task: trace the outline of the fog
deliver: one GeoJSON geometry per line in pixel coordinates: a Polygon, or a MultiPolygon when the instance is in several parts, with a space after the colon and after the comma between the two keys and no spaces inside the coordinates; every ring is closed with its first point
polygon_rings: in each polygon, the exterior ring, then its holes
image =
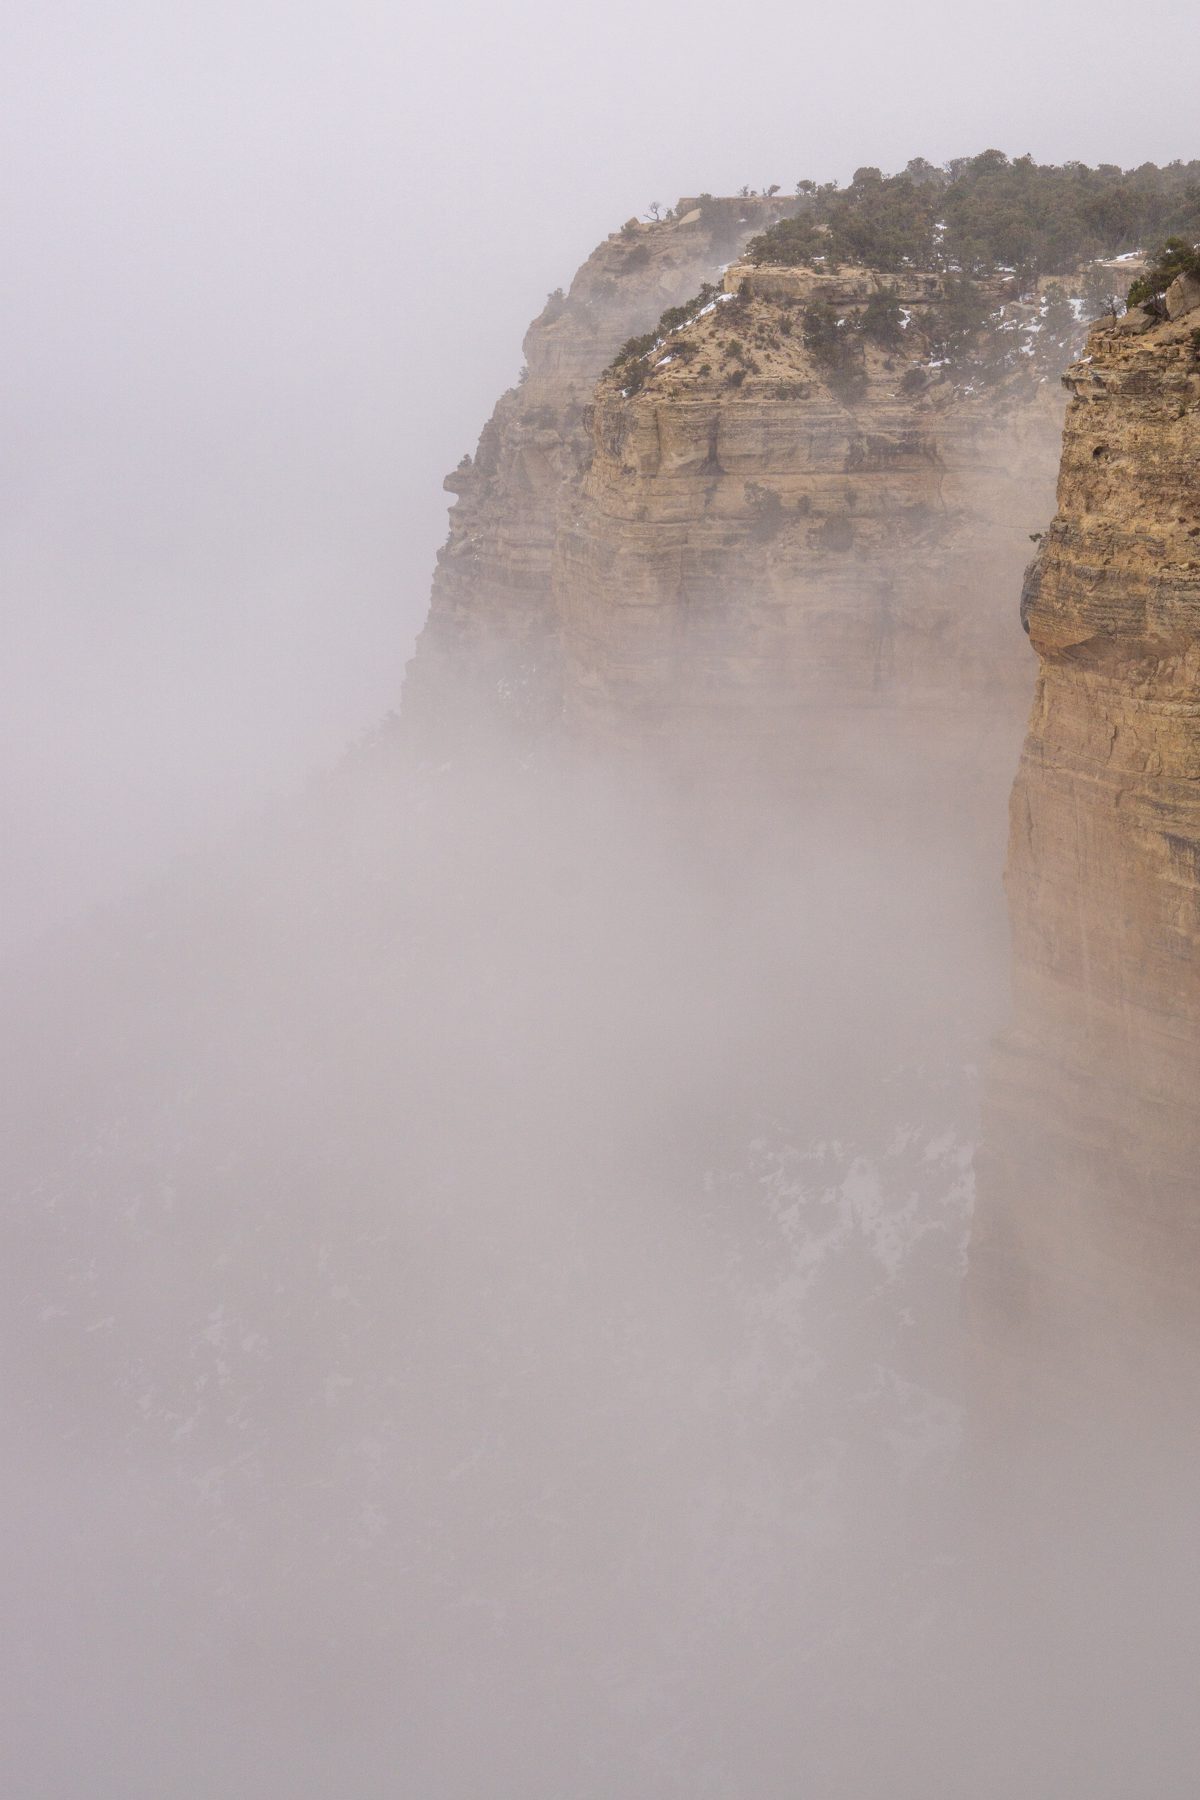
{"type": "Polygon", "coordinates": [[[524,325],[602,236],[657,197],[850,175],[857,166],[966,154],[990,143],[1043,158],[1162,162],[1192,152],[1186,60],[1161,48],[1192,28],[1182,5],[1159,7],[1154,30],[1116,46],[1082,3],[990,13],[942,3],[805,16],[760,5],[736,17],[710,4],[661,8],[651,23],[634,7],[387,6],[70,4],[12,0],[0,29],[0,206],[6,255],[0,314],[6,441],[0,544],[3,605],[0,924],[7,942],[146,875],[164,858],[335,756],[394,703],[443,529],[440,475],[470,449],[497,394],[516,377],[524,325]]]}
{"type": "Polygon", "coordinates": [[[950,1477],[961,1432],[953,1318],[969,1213],[980,1028],[996,1008],[995,906],[955,846],[958,818],[898,813],[881,743],[863,796],[791,793],[725,809],[561,755],[523,769],[490,748],[480,765],[406,773],[383,743],[211,868],[173,877],[9,995],[21,1048],[7,1087],[24,1098],[7,1160],[18,1190],[5,1326],[18,1454],[7,1470],[19,1574],[8,1612],[11,1791],[64,1794],[781,1794],[805,1791],[913,1791],[942,1758],[946,1692],[914,1692],[904,1667],[927,1656],[945,1690],[941,1643],[957,1627],[941,1569],[956,1540],[950,1477]]]}
{"type": "Polygon", "coordinates": [[[1180,6],[1119,47],[1082,5],[984,15],[938,5],[807,19],[766,9],[457,9],[12,6],[0,72],[6,226],[2,925],[6,1259],[1,1291],[5,1623],[0,1791],[27,1800],[324,1800],[612,1800],[1194,1795],[1196,1779],[1193,1347],[1179,1347],[1180,1382],[1006,1436],[980,1402],[960,1320],[989,1046],[1007,1016],[1007,938],[999,873],[1021,709],[917,735],[886,710],[813,722],[820,756],[783,759],[777,781],[674,785],[657,764],[601,764],[580,745],[473,742],[432,768],[407,754],[389,725],[443,529],[441,482],[517,370],[523,326],[601,236],[648,202],[983,148],[1133,163],[1190,154],[1191,66],[1162,46],[1191,27],[1180,6]]]}
{"type": "Polygon", "coordinates": [[[1190,1438],[1167,1401],[1148,1435],[1105,1415],[1106,1443],[991,1442],[980,1474],[958,1323],[986,1038],[1003,1014],[1005,960],[994,852],[969,826],[985,786],[927,765],[898,771],[888,718],[855,724],[854,776],[684,798],[645,767],[620,776],[562,748],[533,761],[489,744],[439,770],[413,767],[386,732],[305,797],[53,944],[7,991],[6,1519],[6,1793],[65,1796],[655,1796],[1186,1794],[1194,1773],[1192,1515],[1175,1461],[1190,1438]]]}

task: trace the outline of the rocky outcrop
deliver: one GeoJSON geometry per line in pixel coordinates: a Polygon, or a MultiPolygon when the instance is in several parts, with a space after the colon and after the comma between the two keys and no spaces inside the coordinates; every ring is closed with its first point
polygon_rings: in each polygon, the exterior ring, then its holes
{"type": "Polygon", "coordinates": [[[1014,949],[1014,1020],[996,1055],[969,1292],[990,1419],[1027,1411],[1034,1394],[1059,1418],[1078,1412],[1082,1396],[1125,1396],[1143,1412],[1195,1381],[1191,1347],[1200,1317],[1200,291],[1186,308],[1175,289],[1171,307],[1092,331],[1086,355],[1063,378],[1070,392],[1055,519],[1027,576],[1021,613],[1042,667],[1012,803],[1007,880],[1014,949]]]}
{"type": "Polygon", "coordinates": [[[602,380],[590,418],[594,449],[590,466],[560,522],[554,581],[564,637],[566,720],[577,734],[610,747],[653,741],[691,768],[699,757],[786,766],[806,743],[831,748],[841,720],[854,738],[867,712],[887,719],[888,741],[921,759],[932,744],[970,751],[991,718],[1004,717],[1018,734],[1032,672],[1026,646],[1011,626],[1011,604],[1033,531],[1050,510],[1063,409],[1051,353],[1021,355],[1016,342],[1036,303],[1023,308],[992,282],[987,336],[998,358],[988,383],[950,369],[937,348],[941,280],[921,273],[886,279],[864,269],[823,276],[808,269],[734,267],[696,320],[673,332],[631,374],[624,364],[602,380]]]}
{"type": "Polygon", "coordinates": [[[629,222],[600,245],[579,270],[568,293],[552,295],[524,339],[525,368],[519,385],[503,395],[481,435],[477,451],[445,479],[446,490],[456,495],[447,542],[438,555],[429,615],[405,679],[403,727],[422,748],[460,741],[466,718],[505,720],[536,729],[561,710],[561,647],[552,594],[551,567],[557,512],[564,487],[577,483],[591,449],[582,416],[599,373],[626,337],[652,326],[664,308],[689,299],[751,235],[798,206],[797,199],[756,198],[682,200],[670,219],[652,223],[629,222]]]}

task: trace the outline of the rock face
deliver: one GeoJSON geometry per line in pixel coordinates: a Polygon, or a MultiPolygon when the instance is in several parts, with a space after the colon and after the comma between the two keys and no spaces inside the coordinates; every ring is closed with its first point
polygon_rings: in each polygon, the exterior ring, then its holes
{"type": "Polygon", "coordinates": [[[1012,803],[1007,880],[1014,946],[1015,1017],[996,1057],[970,1284],[972,1310],[994,1406],[1024,1408],[1033,1392],[1064,1416],[1086,1394],[1177,1395],[1200,1303],[1200,333],[1197,305],[1136,332],[1095,328],[1085,357],[1063,377],[1070,392],[1055,519],[1027,576],[1021,613],[1042,667],[1012,803]]]}
{"type": "MultiPolygon", "coordinates": [[[[528,331],[526,379],[501,399],[477,449],[445,483],[459,497],[435,576],[430,616],[406,681],[401,724],[422,747],[463,741],[464,716],[507,719],[523,731],[557,725],[605,753],[651,747],[665,766],[796,767],[813,749],[842,762],[870,712],[897,767],[947,757],[969,780],[986,763],[995,773],[998,812],[1032,677],[1028,646],[1012,629],[1010,603],[1034,532],[1050,512],[1063,406],[1057,375],[1070,353],[1041,296],[1020,297],[1011,278],[984,283],[983,363],[956,363],[945,346],[944,281],[932,274],[728,265],[719,262],[796,200],[681,201],[674,219],[614,233],[528,331]],[[633,331],[652,332],[663,309],[690,301],[704,280],[724,282],[654,349],[602,371],[633,331]],[[813,312],[827,321],[826,342],[812,339],[813,312]]],[[[1079,329],[1063,301],[1068,336],[1079,329]]]]}
{"type": "MultiPolygon", "coordinates": [[[[566,719],[578,735],[611,746],[655,740],[692,766],[698,753],[775,763],[852,715],[888,713],[919,740],[983,710],[1019,719],[1032,671],[1006,599],[1018,585],[1030,533],[1048,513],[1062,417],[1060,396],[1031,358],[988,392],[945,378],[931,342],[938,278],[914,273],[897,283],[898,320],[882,342],[858,330],[885,282],[864,269],[823,277],[805,269],[732,269],[701,317],[661,343],[635,392],[620,367],[601,381],[591,417],[592,463],[560,523],[554,585],[564,634],[566,719]],[[813,342],[812,309],[826,319],[829,343],[813,342]]],[[[996,325],[1003,323],[1003,297],[994,283],[996,325]]]]}
{"type": "Polygon", "coordinates": [[[405,684],[403,724],[424,747],[458,738],[464,710],[537,728],[561,710],[561,646],[552,596],[551,567],[558,506],[564,487],[577,483],[590,447],[582,416],[598,375],[625,338],[652,325],[664,308],[687,300],[750,236],[797,207],[796,199],[706,199],[680,202],[674,218],[650,224],[632,221],[600,245],[578,272],[567,294],[552,296],[523,341],[527,368],[519,385],[503,395],[481,435],[476,454],[446,478],[445,488],[458,496],[447,542],[438,556],[429,615],[405,684]]]}

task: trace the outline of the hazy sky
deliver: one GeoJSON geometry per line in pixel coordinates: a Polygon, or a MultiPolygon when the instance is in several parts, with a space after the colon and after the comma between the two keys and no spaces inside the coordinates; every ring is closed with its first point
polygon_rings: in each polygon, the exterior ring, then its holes
{"type": "Polygon", "coordinates": [[[516,374],[524,324],[599,238],[651,198],[832,175],[997,147],[1046,159],[1163,161],[1195,154],[1191,6],[1160,5],[1153,32],[1113,35],[1093,4],[820,8],[715,5],[396,5],[255,0],[79,4],[9,0],[0,47],[1,361],[6,418],[0,532],[4,615],[0,939],[131,878],[166,852],[330,755],[395,701],[444,524],[440,474],[471,446],[495,396],[516,374]]]}

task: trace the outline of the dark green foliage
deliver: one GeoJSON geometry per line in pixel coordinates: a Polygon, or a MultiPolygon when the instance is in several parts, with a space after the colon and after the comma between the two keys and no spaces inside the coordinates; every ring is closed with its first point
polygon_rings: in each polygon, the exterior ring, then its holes
{"type": "Polygon", "coordinates": [[[845,328],[838,323],[838,316],[828,304],[814,301],[805,307],[802,317],[802,330],[805,347],[820,367],[831,367],[840,359],[842,342],[839,338],[839,331],[845,328]]]}
{"type": "Polygon", "coordinates": [[[1130,307],[1142,304],[1163,294],[1175,279],[1182,274],[1200,276],[1200,249],[1188,239],[1170,235],[1155,254],[1150,267],[1132,283],[1128,291],[1127,302],[1130,307]]]}
{"type": "Polygon", "coordinates": [[[934,263],[937,241],[935,229],[938,198],[936,191],[914,184],[906,174],[885,180],[878,169],[859,169],[850,186],[840,194],[830,219],[831,248],[835,259],[892,271],[909,265],[928,268],[934,263]]]}
{"type": "Polygon", "coordinates": [[[922,157],[916,157],[909,161],[904,172],[916,186],[932,186],[940,191],[945,185],[948,178],[944,170],[932,164],[922,157]]]}
{"type": "MultiPolygon", "coordinates": [[[[697,296],[682,305],[666,309],[653,330],[630,338],[621,346],[607,372],[619,375],[626,392],[637,392],[644,383],[648,372],[643,361],[664,339],[690,322],[716,296],[717,290],[713,284],[703,283],[697,296]]],[[[678,352],[686,357],[692,353],[691,346],[680,346],[678,352]]]]}
{"type": "Polygon", "coordinates": [[[802,315],[804,343],[826,382],[841,399],[851,401],[862,391],[866,381],[861,345],[855,325],[850,317],[838,313],[827,304],[814,302],[805,307],[802,315]]]}
{"type": "Polygon", "coordinates": [[[988,304],[970,277],[959,274],[947,276],[943,283],[941,300],[931,309],[928,328],[933,348],[938,358],[952,363],[958,361],[970,347],[988,315],[988,304]]]}
{"type": "Polygon", "coordinates": [[[1200,236],[1200,162],[1174,163],[1162,169],[1151,163],[1126,172],[1113,165],[1039,165],[1027,156],[1013,160],[991,149],[976,157],[955,159],[941,171],[917,157],[901,175],[885,176],[876,168],[860,168],[848,188],[808,186],[813,203],[803,215],[784,220],[753,240],[746,254],[753,261],[787,264],[854,262],[885,270],[913,267],[980,273],[1002,267],[1016,269],[1027,280],[1039,273],[1065,272],[1081,261],[1116,253],[1174,232],[1200,236]]]}
{"type": "Polygon", "coordinates": [[[871,296],[860,316],[859,327],[867,338],[883,347],[897,347],[903,340],[903,317],[902,310],[895,297],[895,289],[886,289],[871,296]]]}
{"type": "Polygon", "coordinates": [[[695,297],[679,306],[666,309],[662,314],[655,329],[654,336],[660,338],[690,322],[704,306],[712,300],[718,289],[712,284],[704,283],[695,297]]]}
{"type": "Polygon", "coordinates": [[[629,338],[624,343],[614,359],[614,367],[645,355],[656,343],[656,335],[653,331],[629,338]]]}
{"type": "Polygon", "coordinates": [[[816,224],[810,214],[788,217],[751,240],[744,254],[749,262],[790,266],[807,265],[830,248],[828,237],[816,224]]]}

